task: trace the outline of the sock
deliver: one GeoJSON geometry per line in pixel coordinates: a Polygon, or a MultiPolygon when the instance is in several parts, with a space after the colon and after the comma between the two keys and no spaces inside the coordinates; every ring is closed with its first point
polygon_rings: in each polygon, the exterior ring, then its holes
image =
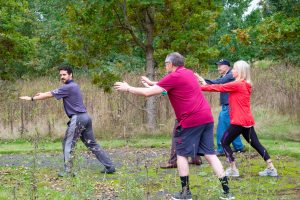
{"type": "Polygon", "coordinates": [[[219,178],[220,181],[222,185],[224,193],[225,194],[229,193],[228,179],[227,176],[222,177],[224,178],[219,178]]]}
{"type": "Polygon", "coordinates": [[[182,186],[182,190],[185,186],[186,187],[188,191],[189,189],[189,176],[180,176],[181,184],[182,186]]]}

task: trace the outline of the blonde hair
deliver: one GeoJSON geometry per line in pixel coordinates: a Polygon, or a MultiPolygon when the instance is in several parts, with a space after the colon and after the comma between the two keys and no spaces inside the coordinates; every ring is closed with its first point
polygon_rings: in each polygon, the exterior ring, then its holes
{"type": "Polygon", "coordinates": [[[242,60],[238,60],[240,61],[235,62],[233,66],[233,68],[237,71],[238,77],[237,75],[236,80],[244,80],[249,83],[252,84],[251,82],[250,69],[250,65],[246,62],[242,60]]]}

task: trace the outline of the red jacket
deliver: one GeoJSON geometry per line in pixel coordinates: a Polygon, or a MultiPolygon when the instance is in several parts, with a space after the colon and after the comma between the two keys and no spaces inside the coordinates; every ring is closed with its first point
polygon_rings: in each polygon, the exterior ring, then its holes
{"type": "Polygon", "coordinates": [[[202,91],[207,91],[228,92],[229,94],[229,100],[230,124],[232,124],[242,126],[252,126],[255,124],[253,116],[251,112],[250,101],[250,97],[252,88],[251,84],[250,84],[243,80],[244,81],[235,81],[225,84],[219,84],[205,85],[201,86],[202,91]]]}

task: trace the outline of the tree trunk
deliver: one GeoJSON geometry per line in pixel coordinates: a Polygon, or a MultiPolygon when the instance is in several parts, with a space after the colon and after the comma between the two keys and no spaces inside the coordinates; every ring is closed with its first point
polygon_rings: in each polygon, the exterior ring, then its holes
{"type": "MultiPolygon", "coordinates": [[[[155,80],[154,65],[154,60],[153,56],[154,50],[153,46],[154,36],[154,18],[155,8],[151,6],[141,10],[141,15],[136,15],[143,17],[139,20],[141,30],[140,31],[146,33],[146,38],[145,42],[136,35],[134,30],[129,21],[127,10],[127,1],[125,0],[120,4],[124,17],[124,23],[118,18],[120,25],[131,34],[132,38],[136,45],[142,48],[145,54],[146,58],[146,74],[149,79],[155,80]]],[[[156,101],[155,97],[149,97],[146,101],[147,117],[146,121],[147,125],[149,131],[154,131],[156,127],[156,101]]]]}
{"type": "MultiPolygon", "coordinates": [[[[156,119],[157,115],[156,110],[156,100],[155,96],[151,96],[153,97],[148,97],[146,101],[147,117],[147,126],[149,130],[150,131],[154,131],[156,127],[156,119]]],[[[149,49],[151,50],[146,51],[146,62],[147,70],[146,68],[147,76],[152,80],[154,80],[155,76],[154,75],[154,66],[153,53],[153,49],[149,49]]]]}
{"type": "MultiPolygon", "coordinates": [[[[144,10],[145,18],[145,26],[147,39],[146,40],[146,46],[145,50],[146,58],[146,71],[147,75],[150,80],[154,80],[155,78],[154,65],[154,60],[153,55],[154,51],[153,47],[154,27],[154,13],[155,11],[153,7],[150,7],[144,10]]],[[[146,102],[147,116],[147,124],[149,131],[154,131],[156,127],[156,119],[157,115],[156,110],[156,99],[154,95],[153,97],[151,97],[147,98],[146,102]]]]}

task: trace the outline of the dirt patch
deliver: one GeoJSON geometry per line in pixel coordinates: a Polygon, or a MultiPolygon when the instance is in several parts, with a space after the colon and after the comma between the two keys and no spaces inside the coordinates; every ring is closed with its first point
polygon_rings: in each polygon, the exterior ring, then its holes
{"type": "MultiPolygon", "coordinates": [[[[124,163],[129,164],[141,166],[145,166],[150,159],[157,157],[165,157],[165,159],[168,159],[168,149],[155,148],[130,148],[126,147],[126,148],[115,149],[111,149],[107,150],[109,155],[117,167],[121,167],[124,163]]],[[[28,167],[32,166],[33,162],[33,155],[29,154],[5,154],[0,156],[0,166],[19,166],[28,167]]],[[[36,161],[37,167],[42,168],[61,168],[63,165],[63,157],[62,153],[39,153],[36,157],[36,161]]],[[[91,168],[98,167],[101,165],[94,155],[89,151],[82,151],[75,154],[76,160],[78,160],[79,167],[90,166],[91,168]]]]}

